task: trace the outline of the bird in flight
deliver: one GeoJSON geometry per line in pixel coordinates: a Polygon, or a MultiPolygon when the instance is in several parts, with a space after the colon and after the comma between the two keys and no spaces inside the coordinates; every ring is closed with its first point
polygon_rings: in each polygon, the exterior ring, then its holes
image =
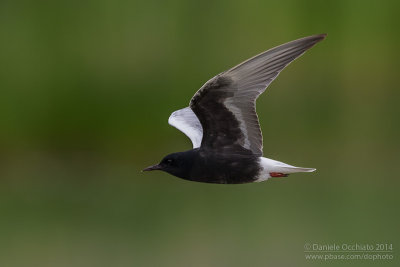
{"type": "Polygon", "coordinates": [[[266,181],[270,177],[285,177],[292,173],[301,172],[312,172],[316,169],[297,167],[263,157],[263,141],[255,105],[256,100],[286,66],[316,44],[325,38],[327,34],[319,34],[292,41],[266,51],[247,60],[232,68],[217,75],[205,83],[193,96],[188,107],[173,112],[170,116],[168,122],[190,138],[193,145],[193,149],[183,152],[172,153],[164,157],[160,163],[142,170],[147,171],[160,170],[187,180],[200,182],[226,184],[235,184],[266,181]]]}

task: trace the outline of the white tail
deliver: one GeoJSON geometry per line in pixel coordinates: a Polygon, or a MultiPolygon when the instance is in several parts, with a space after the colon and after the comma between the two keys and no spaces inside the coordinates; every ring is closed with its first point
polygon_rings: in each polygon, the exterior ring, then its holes
{"type": "Polygon", "coordinates": [[[306,168],[293,166],[285,163],[270,159],[262,157],[260,157],[260,164],[263,169],[262,170],[257,180],[258,181],[262,181],[266,180],[271,177],[270,173],[277,173],[288,174],[300,172],[313,172],[317,169],[311,168],[306,168]]]}

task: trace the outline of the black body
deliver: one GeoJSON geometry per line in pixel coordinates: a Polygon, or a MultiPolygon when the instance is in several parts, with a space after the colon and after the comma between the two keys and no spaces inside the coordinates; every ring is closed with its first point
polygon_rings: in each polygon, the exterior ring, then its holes
{"type": "Polygon", "coordinates": [[[167,156],[162,160],[157,169],[167,172],[173,175],[187,180],[210,183],[229,184],[233,184],[254,182],[260,171],[258,160],[258,157],[251,154],[252,153],[234,154],[229,154],[199,148],[183,152],[174,153],[167,156]]]}

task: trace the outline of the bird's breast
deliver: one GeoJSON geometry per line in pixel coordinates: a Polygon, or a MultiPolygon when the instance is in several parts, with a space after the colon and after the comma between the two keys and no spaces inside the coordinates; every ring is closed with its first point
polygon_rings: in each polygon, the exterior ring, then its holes
{"type": "Polygon", "coordinates": [[[193,163],[192,170],[190,176],[190,180],[202,182],[212,183],[235,184],[252,182],[256,180],[260,170],[260,168],[257,157],[250,156],[226,155],[218,155],[214,154],[212,155],[202,156],[196,159],[193,163]]]}

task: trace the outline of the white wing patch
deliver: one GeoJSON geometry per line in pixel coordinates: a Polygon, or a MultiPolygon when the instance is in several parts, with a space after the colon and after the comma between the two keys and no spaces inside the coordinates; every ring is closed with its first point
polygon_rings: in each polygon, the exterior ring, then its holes
{"type": "Polygon", "coordinates": [[[172,126],[183,132],[187,136],[189,137],[193,144],[193,148],[197,148],[200,147],[202,141],[203,133],[202,125],[195,114],[190,107],[187,107],[176,111],[171,114],[167,122],[172,126]]]}

